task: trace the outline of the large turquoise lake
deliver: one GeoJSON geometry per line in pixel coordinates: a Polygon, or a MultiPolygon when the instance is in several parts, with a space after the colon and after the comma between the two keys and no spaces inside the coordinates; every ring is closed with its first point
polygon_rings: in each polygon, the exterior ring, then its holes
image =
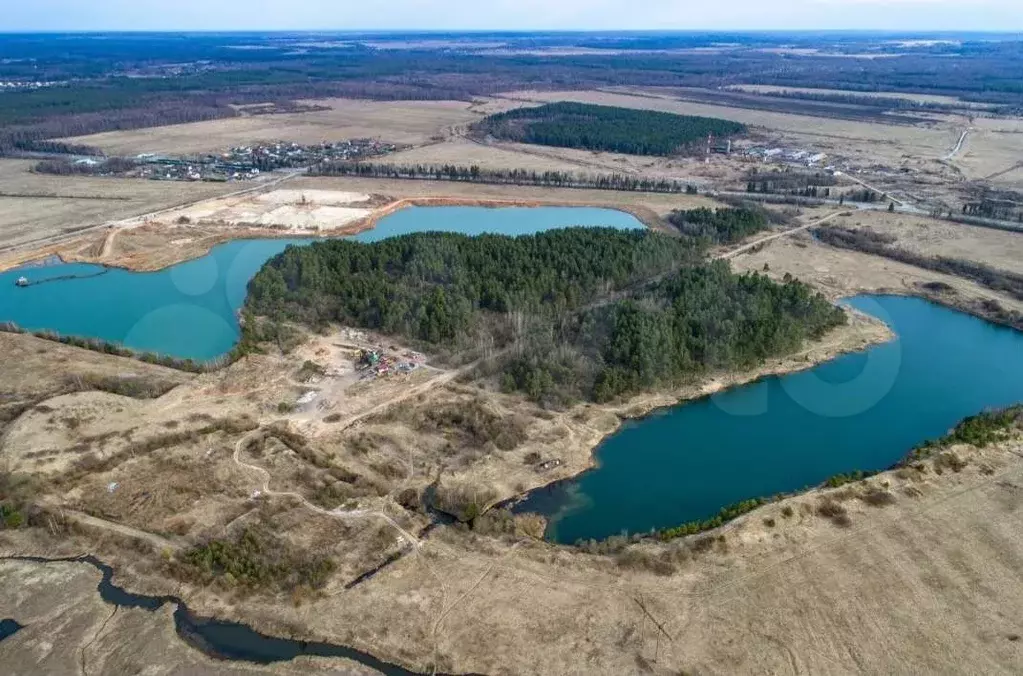
{"type": "MultiPolygon", "coordinates": [[[[245,299],[248,283],[266,261],[290,245],[305,245],[314,240],[262,239],[233,241],[216,247],[206,256],[156,272],[142,273],[83,264],[67,264],[38,268],[21,268],[0,274],[0,322],[13,322],[27,330],[42,330],[121,343],[135,350],[206,361],[227,353],[240,338],[237,314],[245,299]],[[23,275],[34,284],[22,289],[14,284],[23,275]]],[[[630,214],[612,209],[561,207],[516,207],[496,208],[474,207],[415,207],[402,210],[380,220],[375,228],[352,237],[357,241],[370,242],[414,232],[442,231],[469,234],[497,233],[516,236],[572,226],[603,226],[634,230],[645,226],[630,214]]]]}
{"type": "Polygon", "coordinates": [[[629,423],[595,449],[598,467],[569,482],[534,492],[514,510],[544,513],[551,519],[547,538],[563,543],[674,526],[715,515],[722,507],[750,498],[769,496],[819,484],[835,474],[889,468],[920,442],[943,435],[966,416],[1023,401],[1023,334],[919,299],[890,296],[850,298],[847,304],[887,321],[899,338],[863,353],[844,356],[804,372],[775,377],[686,404],[629,423]]]}

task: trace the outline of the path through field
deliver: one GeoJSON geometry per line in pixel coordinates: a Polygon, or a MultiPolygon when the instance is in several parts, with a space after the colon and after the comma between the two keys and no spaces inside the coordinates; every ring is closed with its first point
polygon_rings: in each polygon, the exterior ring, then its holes
{"type": "Polygon", "coordinates": [[[713,257],[717,260],[728,260],[740,254],[775,240],[793,235],[797,233],[802,232],[831,220],[837,217],[850,215],[849,212],[836,212],[822,218],[814,220],[807,224],[778,233],[772,234],[748,243],[732,250],[720,253],[713,257]]]}

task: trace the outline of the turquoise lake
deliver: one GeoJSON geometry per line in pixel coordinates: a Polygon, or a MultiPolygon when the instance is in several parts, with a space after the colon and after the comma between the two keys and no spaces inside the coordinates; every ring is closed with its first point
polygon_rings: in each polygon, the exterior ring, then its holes
{"type": "MultiPolygon", "coordinates": [[[[215,247],[208,255],[157,272],[142,273],[85,264],[63,264],[46,267],[27,267],[0,273],[0,322],[13,322],[27,330],[50,330],[60,334],[102,339],[119,343],[136,350],[204,361],[226,354],[239,339],[237,312],[244,302],[248,283],[266,261],[289,246],[308,244],[312,239],[259,239],[234,241],[215,247]],[[14,285],[19,276],[27,276],[34,285],[22,289],[14,285]]],[[[572,226],[603,226],[634,230],[646,227],[631,214],[611,209],[562,207],[415,207],[398,211],[379,221],[375,228],[351,237],[356,241],[369,242],[415,232],[443,231],[470,234],[496,233],[516,236],[572,226]]]]}
{"type": "Polygon", "coordinates": [[[846,303],[887,322],[897,334],[897,340],[857,354],[847,355],[803,372],[771,378],[658,412],[644,419],[629,422],[596,449],[597,467],[568,482],[532,492],[514,511],[544,513],[550,520],[547,538],[562,543],[604,538],[624,532],[639,533],[711,517],[724,507],[746,499],[789,492],[816,485],[837,474],[858,470],[875,471],[890,468],[922,441],[944,435],[962,419],[988,409],[1023,402],[1023,334],[919,299],[893,296],[859,296],[846,303]]]}

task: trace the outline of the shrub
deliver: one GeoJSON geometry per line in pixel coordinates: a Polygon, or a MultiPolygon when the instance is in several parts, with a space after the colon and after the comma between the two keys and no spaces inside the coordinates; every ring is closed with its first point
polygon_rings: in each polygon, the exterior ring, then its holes
{"type": "Polygon", "coordinates": [[[658,532],[657,535],[663,542],[717,528],[737,518],[742,515],[752,511],[765,504],[764,499],[756,498],[723,508],[718,514],[709,519],[691,522],[672,528],[664,529],[658,532]]]}
{"type": "Polygon", "coordinates": [[[25,518],[23,513],[12,505],[4,503],[0,503],[0,525],[4,529],[16,529],[21,527],[25,522],[25,518]]]}
{"type": "MultiPolygon", "coordinates": [[[[962,444],[983,448],[1003,440],[1009,435],[1011,429],[1017,426],[1023,412],[1023,406],[1015,406],[1001,410],[988,412],[964,419],[947,435],[940,439],[925,442],[909,453],[899,465],[910,466],[934,455],[951,445],[962,444]]],[[[955,470],[953,465],[948,466],[955,471],[962,470],[955,470]]]]}
{"type": "Polygon", "coordinates": [[[497,497],[496,491],[490,486],[481,487],[467,484],[448,486],[441,484],[434,493],[434,506],[438,509],[455,517],[465,523],[471,522],[482,514],[497,497]]]}
{"type": "Polygon", "coordinates": [[[491,410],[478,400],[466,403],[446,405],[425,409],[419,424],[420,429],[440,431],[445,433],[456,432],[469,444],[482,447],[491,442],[500,450],[513,450],[527,439],[527,423],[517,416],[500,415],[491,410]]]}
{"type": "Polygon", "coordinates": [[[676,572],[676,566],[670,552],[665,551],[655,552],[647,551],[637,547],[630,547],[617,555],[615,560],[617,565],[622,568],[647,571],[664,576],[670,576],[676,572]]]}
{"type": "Polygon", "coordinates": [[[840,527],[850,527],[852,522],[845,507],[834,500],[830,498],[824,498],[817,504],[817,514],[832,521],[833,524],[840,527]]]}
{"type": "Polygon", "coordinates": [[[251,589],[271,588],[281,591],[291,591],[303,587],[316,589],[324,586],[336,567],[332,560],[315,552],[294,549],[275,536],[260,529],[248,528],[233,540],[212,540],[185,553],[180,565],[174,568],[179,577],[194,578],[231,587],[238,585],[251,589]]]}
{"type": "Polygon", "coordinates": [[[934,460],[935,471],[940,471],[946,468],[951,470],[956,473],[961,472],[969,463],[952,452],[946,452],[938,455],[934,460]]]}
{"type": "Polygon", "coordinates": [[[873,489],[862,495],[860,499],[867,504],[876,507],[883,507],[892,505],[897,502],[897,498],[891,493],[887,491],[879,489],[873,489]]]}
{"type": "Polygon", "coordinates": [[[837,488],[847,484],[857,482],[874,475],[877,472],[866,472],[858,470],[848,474],[842,474],[836,475],[828,479],[824,485],[830,488],[837,488]]]}

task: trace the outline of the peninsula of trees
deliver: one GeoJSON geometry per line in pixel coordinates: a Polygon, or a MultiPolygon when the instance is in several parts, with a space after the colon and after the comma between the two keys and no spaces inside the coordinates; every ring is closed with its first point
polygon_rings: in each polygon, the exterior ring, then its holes
{"type": "Polygon", "coordinates": [[[528,108],[520,108],[489,116],[474,125],[476,134],[522,143],[642,155],[668,156],[700,143],[705,143],[709,136],[721,138],[743,133],[747,130],[743,124],[721,119],[567,102],[561,102],[528,108]]]}
{"type": "Polygon", "coordinates": [[[475,237],[446,233],[414,234],[367,244],[340,239],[289,249],[269,262],[250,283],[246,312],[278,323],[292,321],[319,328],[333,322],[376,330],[420,343],[435,352],[473,352],[494,357],[497,380],[505,390],[520,391],[547,406],[561,406],[580,399],[605,401],[646,389],[684,383],[710,370],[750,367],[769,357],[784,354],[844,321],[844,313],[796,280],[778,284],[761,275],[734,275],[724,263],[708,264],[703,256],[707,239],[598,228],[574,228],[515,238],[497,235],[475,237]]]}

